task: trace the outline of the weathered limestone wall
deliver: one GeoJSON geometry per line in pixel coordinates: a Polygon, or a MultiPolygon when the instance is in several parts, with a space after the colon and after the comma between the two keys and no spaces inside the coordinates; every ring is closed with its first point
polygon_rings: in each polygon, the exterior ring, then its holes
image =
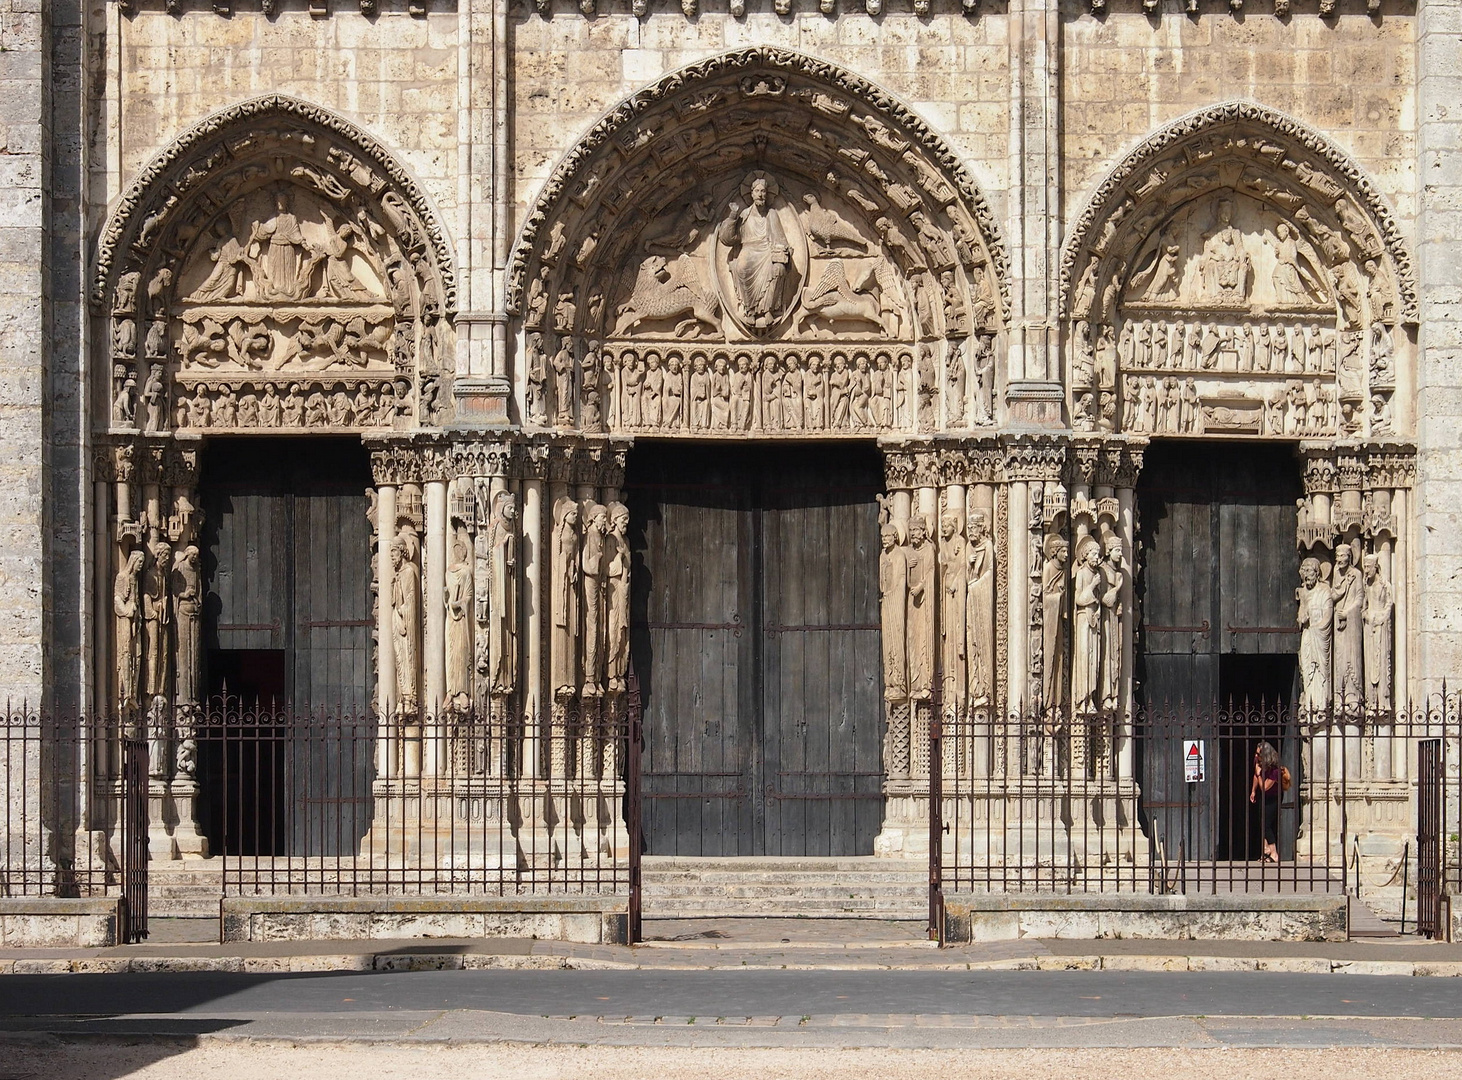
{"type": "Polygon", "coordinates": [[[1354,158],[1406,223],[1415,215],[1415,22],[1387,3],[1379,21],[1354,12],[1323,20],[1311,11],[1298,11],[1288,20],[1277,19],[1267,8],[1248,12],[1241,21],[1224,13],[1188,18],[1166,10],[1160,22],[1134,11],[1113,12],[1098,20],[1068,2],[1063,23],[1062,127],[1066,217],[1077,216],[1104,175],[1144,137],[1195,109],[1234,99],[1250,100],[1288,114],[1324,136],[1354,158]]]}
{"type": "Polygon", "coordinates": [[[1443,679],[1462,671],[1462,536],[1457,527],[1458,509],[1462,504],[1462,447],[1457,436],[1458,417],[1462,417],[1462,8],[1450,0],[1422,0],[1417,15],[1418,181],[1419,209],[1415,244],[1420,292],[1418,400],[1418,480],[1416,584],[1418,591],[1418,659],[1413,690],[1436,690],[1443,679]]]}
{"type": "MultiPolygon", "coordinates": [[[[120,74],[105,91],[113,108],[120,94],[119,124],[112,129],[113,151],[124,185],[151,157],[190,126],[226,106],[270,92],[292,95],[338,112],[383,141],[424,186],[435,203],[444,209],[456,205],[458,15],[449,10],[416,17],[390,10],[369,21],[348,6],[329,18],[314,19],[304,10],[290,9],[271,20],[251,11],[222,19],[208,10],[191,10],[177,18],[152,9],[116,21],[120,34],[120,74]]],[[[108,8],[105,17],[116,20],[115,9],[108,8]]]]}
{"type": "Polygon", "coordinates": [[[562,156],[609,110],[640,88],[681,67],[718,54],[755,45],[787,48],[843,66],[892,92],[943,135],[965,159],[999,219],[1005,214],[1009,104],[1007,21],[1001,16],[969,17],[941,7],[923,20],[901,5],[890,5],[878,21],[846,4],[833,19],[805,7],[788,17],[778,16],[765,4],[749,4],[745,18],[735,19],[723,10],[708,10],[690,21],[675,7],[658,7],[643,21],[621,10],[588,19],[561,9],[549,19],[529,14],[513,25],[515,204],[521,216],[562,156]]]}
{"type": "Polygon", "coordinates": [[[51,139],[49,120],[49,35],[40,0],[0,0],[0,92],[5,102],[0,137],[0,432],[0,620],[0,674],[9,694],[38,700],[43,688],[43,558],[42,497],[44,481],[43,380],[45,345],[50,315],[45,190],[51,139]]]}

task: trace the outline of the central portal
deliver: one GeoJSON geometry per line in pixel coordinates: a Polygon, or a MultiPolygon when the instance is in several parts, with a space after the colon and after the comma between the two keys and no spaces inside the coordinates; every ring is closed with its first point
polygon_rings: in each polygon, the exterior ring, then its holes
{"type": "Polygon", "coordinates": [[[877,494],[882,490],[882,458],[872,446],[849,444],[764,447],[639,443],[626,468],[633,566],[632,649],[644,699],[643,820],[648,854],[690,856],[847,856],[871,854],[883,817],[883,721],[879,623],[877,494]]]}

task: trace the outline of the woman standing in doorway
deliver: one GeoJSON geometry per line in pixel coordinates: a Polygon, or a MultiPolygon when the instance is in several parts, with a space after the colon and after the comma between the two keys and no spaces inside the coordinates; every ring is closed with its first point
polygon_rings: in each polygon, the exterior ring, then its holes
{"type": "Polygon", "coordinates": [[[1263,740],[1256,749],[1254,757],[1254,771],[1249,798],[1251,803],[1259,802],[1263,833],[1263,861],[1279,862],[1279,855],[1277,846],[1279,810],[1282,786],[1281,782],[1283,772],[1278,753],[1271,743],[1263,740]]]}

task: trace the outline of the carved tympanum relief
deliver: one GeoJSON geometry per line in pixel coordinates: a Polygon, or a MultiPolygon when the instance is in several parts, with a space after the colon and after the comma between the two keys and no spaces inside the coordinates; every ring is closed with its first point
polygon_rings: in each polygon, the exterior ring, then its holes
{"type": "Polygon", "coordinates": [[[1399,287],[1410,273],[1389,216],[1354,168],[1292,124],[1245,106],[1238,117],[1196,118],[1154,138],[1110,179],[1085,215],[1065,257],[1073,425],[1077,430],[1169,435],[1229,434],[1286,437],[1389,437],[1395,434],[1391,403],[1396,386],[1396,351],[1406,347],[1405,320],[1415,318],[1410,294],[1399,287]]]}
{"type": "Polygon", "coordinates": [[[110,313],[110,428],[143,432],[396,429],[439,424],[448,400],[450,278],[443,265],[444,241],[424,223],[419,192],[369,141],[324,112],[280,97],[251,102],[207,122],[182,140],[133,187],[104,241],[99,296],[110,313]]]}
{"type": "Polygon", "coordinates": [[[784,436],[961,429],[994,423],[995,339],[1003,315],[1003,260],[987,213],[956,164],[912,116],[870,86],[795,54],[756,48],[687,69],[627,103],[586,138],[538,201],[515,263],[515,306],[522,319],[523,414],[528,425],[612,432],[784,436]]]}

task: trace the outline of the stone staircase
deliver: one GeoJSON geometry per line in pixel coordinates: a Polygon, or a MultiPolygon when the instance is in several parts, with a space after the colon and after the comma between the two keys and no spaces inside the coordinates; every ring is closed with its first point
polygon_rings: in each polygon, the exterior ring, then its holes
{"type": "Polygon", "coordinates": [[[156,860],[148,864],[148,904],[150,916],[185,918],[218,918],[222,886],[222,859],[156,860]]]}
{"type": "Polygon", "coordinates": [[[653,918],[793,917],[815,919],[862,919],[925,923],[928,909],[928,867],[926,861],[863,857],[841,858],[786,857],[695,858],[646,855],[642,867],[643,915],[653,918]]]}

